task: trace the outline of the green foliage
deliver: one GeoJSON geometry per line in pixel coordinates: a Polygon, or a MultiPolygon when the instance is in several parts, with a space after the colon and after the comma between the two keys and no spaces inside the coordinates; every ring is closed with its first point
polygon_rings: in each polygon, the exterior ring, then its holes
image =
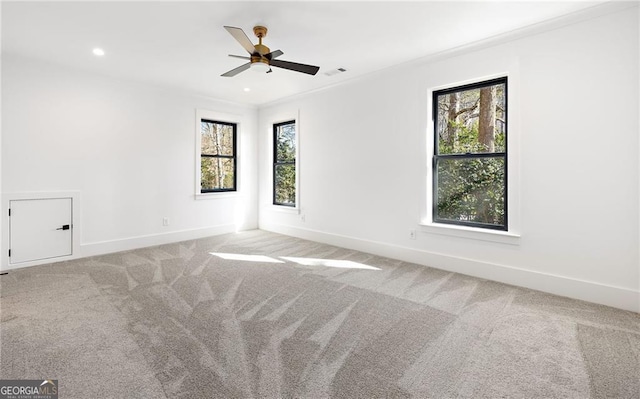
{"type": "Polygon", "coordinates": [[[295,164],[284,164],[280,165],[277,165],[275,169],[275,202],[281,204],[287,204],[294,205],[296,200],[295,183],[295,164]]]}
{"type": "Polygon", "coordinates": [[[234,188],[234,174],[233,161],[230,159],[203,157],[201,159],[201,185],[202,189],[207,189],[211,190],[220,189],[229,189],[234,188]]]}
{"type": "Polygon", "coordinates": [[[275,165],[274,173],[275,203],[290,205],[295,205],[296,199],[296,177],[295,162],[296,156],[295,127],[295,123],[277,126],[275,145],[276,167],[275,165]]]}
{"type": "Polygon", "coordinates": [[[501,156],[494,156],[489,153],[504,153],[506,149],[506,132],[504,128],[504,112],[505,106],[504,85],[497,85],[493,91],[496,105],[494,117],[480,120],[480,89],[474,89],[438,96],[437,132],[438,136],[437,147],[437,155],[476,154],[481,156],[470,158],[438,158],[436,168],[437,190],[436,219],[501,225],[505,225],[505,158],[501,156]],[[493,152],[487,145],[480,142],[479,134],[481,122],[493,127],[493,152]]]}
{"type": "MultiPolygon", "coordinates": [[[[457,139],[453,141],[444,140],[441,135],[438,141],[439,150],[439,154],[455,154],[478,153],[488,152],[488,148],[483,144],[478,141],[478,121],[474,121],[469,128],[462,122],[449,121],[448,125],[457,132],[457,139]]],[[[505,134],[502,130],[495,133],[495,148],[494,152],[505,152],[505,134]]]]}
{"type": "Polygon", "coordinates": [[[287,125],[280,126],[277,132],[276,146],[277,146],[276,150],[277,162],[294,162],[296,157],[295,136],[295,124],[287,125]]]}
{"type": "Polygon", "coordinates": [[[216,179],[216,175],[208,163],[206,158],[201,158],[201,189],[211,189],[214,187],[216,179]]]}
{"type": "Polygon", "coordinates": [[[437,218],[456,221],[469,221],[499,225],[504,225],[504,199],[505,193],[504,176],[504,160],[500,158],[476,158],[474,159],[442,159],[438,161],[437,218]]]}

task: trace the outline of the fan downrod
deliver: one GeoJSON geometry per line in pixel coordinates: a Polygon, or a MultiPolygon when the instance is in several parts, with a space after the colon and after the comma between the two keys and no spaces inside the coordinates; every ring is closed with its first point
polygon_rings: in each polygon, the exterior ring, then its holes
{"type": "Polygon", "coordinates": [[[255,26],[253,29],[255,35],[259,40],[258,44],[254,45],[255,50],[257,54],[254,53],[251,58],[252,58],[252,63],[258,62],[262,62],[269,65],[269,60],[264,57],[264,55],[270,53],[270,49],[266,46],[262,44],[262,39],[266,36],[267,32],[267,28],[263,26],[255,26]]]}

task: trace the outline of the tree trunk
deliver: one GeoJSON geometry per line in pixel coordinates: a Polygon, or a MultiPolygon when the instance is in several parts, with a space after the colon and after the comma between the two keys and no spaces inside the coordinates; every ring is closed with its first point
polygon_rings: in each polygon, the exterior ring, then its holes
{"type": "MultiPolygon", "coordinates": [[[[480,89],[479,106],[479,115],[478,138],[479,143],[484,147],[483,151],[491,152],[495,152],[495,134],[496,116],[497,94],[496,85],[480,89]]],[[[488,216],[488,209],[489,203],[484,201],[486,196],[485,193],[477,194],[476,215],[475,220],[479,222],[492,223],[488,216]]]]}
{"type": "Polygon", "coordinates": [[[453,148],[457,143],[458,139],[457,128],[455,125],[458,120],[459,98],[459,92],[449,94],[448,122],[446,129],[447,129],[446,140],[447,145],[453,148]]]}
{"type": "Polygon", "coordinates": [[[495,152],[495,135],[496,113],[496,107],[497,99],[496,86],[493,86],[480,89],[479,124],[479,135],[478,139],[479,143],[484,145],[486,151],[491,152],[495,152]]]}
{"type": "MultiPolygon", "coordinates": [[[[222,158],[216,158],[217,174],[216,179],[218,184],[218,188],[223,188],[225,174],[223,162],[222,158]]],[[[214,126],[214,130],[213,134],[216,151],[218,155],[222,154],[221,137],[223,133],[221,128],[216,124],[214,126]]]]}

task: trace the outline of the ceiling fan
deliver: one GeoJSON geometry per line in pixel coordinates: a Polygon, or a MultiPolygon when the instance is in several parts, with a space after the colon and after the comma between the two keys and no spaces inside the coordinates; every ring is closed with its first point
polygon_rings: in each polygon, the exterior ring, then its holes
{"type": "Polygon", "coordinates": [[[251,68],[259,72],[271,73],[271,66],[277,67],[307,74],[314,75],[318,72],[319,67],[310,65],[291,62],[275,59],[283,54],[279,49],[271,52],[269,48],[262,44],[262,39],[267,35],[267,28],[263,26],[255,26],[253,29],[255,36],[259,38],[259,43],[254,45],[241,28],[227,26],[223,27],[246,49],[250,56],[228,55],[231,57],[249,60],[249,62],[220,75],[224,77],[232,77],[243,71],[251,68]]]}

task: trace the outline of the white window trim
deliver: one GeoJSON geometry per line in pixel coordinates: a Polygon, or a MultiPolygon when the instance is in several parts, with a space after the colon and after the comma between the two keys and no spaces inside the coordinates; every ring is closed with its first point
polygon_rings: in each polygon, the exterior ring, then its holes
{"type": "Polygon", "coordinates": [[[294,207],[286,206],[282,205],[271,204],[265,207],[265,208],[271,211],[276,212],[292,214],[299,215],[300,213],[300,208],[296,207],[294,207]]]}
{"type": "Polygon", "coordinates": [[[194,200],[205,200],[237,197],[241,195],[241,161],[239,156],[241,145],[242,115],[223,113],[210,110],[200,109],[196,109],[195,138],[195,187],[194,200]],[[202,119],[212,120],[222,122],[232,123],[236,124],[236,147],[235,151],[236,163],[236,191],[225,191],[201,193],[201,128],[200,124],[202,119]]]}
{"type": "Polygon", "coordinates": [[[423,204],[419,226],[422,233],[443,235],[466,239],[470,239],[515,245],[519,245],[521,236],[520,181],[520,104],[519,97],[520,89],[519,68],[517,59],[513,59],[506,72],[469,78],[428,88],[427,105],[427,143],[426,173],[423,204]],[[508,167],[507,178],[507,200],[508,206],[507,231],[486,229],[481,228],[448,224],[434,222],[432,212],[433,200],[433,178],[432,161],[434,153],[433,92],[444,89],[504,77],[508,77],[508,119],[507,162],[508,167]]]}
{"type": "Polygon", "coordinates": [[[290,112],[271,119],[269,125],[269,150],[270,180],[270,191],[269,204],[263,208],[265,209],[283,213],[300,214],[301,210],[300,205],[300,157],[301,151],[300,142],[300,113],[298,109],[294,112],[290,112]],[[295,136],[296,154],[295,166],[296,174],[296,193],[295,206],[291,207],[292,206],[273,204],[273,190],[275,177],[273,171],[273,165],[274,161],[273,157],[274,151],[273,126],[276,124],[294,120],[295,121],[296,137],[295,136]]]}
{"type": "Polygon", "coordinates": [[[485,229],[459,225],[436,223],[431,222],[431,223],[424,222],[419,224],[422,232],[434,234],[450,236],[469,239],[494,242],[517,245],[520,240],[520,234],[516,234],[511,232],[498,230],[485,229]]]}

